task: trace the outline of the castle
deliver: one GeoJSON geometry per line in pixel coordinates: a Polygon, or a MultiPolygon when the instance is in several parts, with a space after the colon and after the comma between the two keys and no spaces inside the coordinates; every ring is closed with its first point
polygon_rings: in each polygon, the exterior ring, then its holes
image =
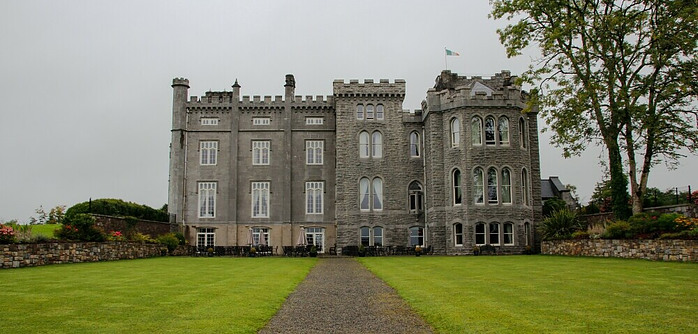
{"type": "Polygon", "coordinates": [[[287,74],[284,96],[240,96],[241,87],[236,80],[231,91],[206,92],[202,97],[188,96],[189,80],[180,78],[173,79],[173,108],[168,209],[173,220],[184,226],[186,237],[194,246],[231,246],[255,244],[290,247],[302,242],[316,245],[320,252],[352,246],[419,246],[431,248],[436,254],[471,254],[475,245],[492,245],[507,253],[520,253],[536,243],[535,226],[542,219],[539,151],[536,107],[526,110],[527,95],[506,70],[490,78],[460,76],[444,70],[428,93],[420,111],[403,111],[405,80],[333,81],[333,96],[295,96],[295,77],[287,74]]]}

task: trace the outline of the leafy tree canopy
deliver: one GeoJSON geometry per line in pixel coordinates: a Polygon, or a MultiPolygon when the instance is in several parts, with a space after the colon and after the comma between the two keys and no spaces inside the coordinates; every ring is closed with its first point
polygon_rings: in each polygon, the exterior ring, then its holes
{"type": "Polygon", "coordinates": [[[521,54],[530,44],[539,48],[542,57],[522,76],[522,80],[537,86],[537,93],[531,101],[540,105],[549,130],[553,132],[552,143],[563,148],[564,157],[578,155],[591,143],[600,143],[607,149],[611,183],[613,207],[616,217],[625,218],[629,215],[625,174],[629,179],[634,213],[642,211],[642,200],[651,168],[662,162],[674,167],[686,148],[692,154],[698,149],[696,94],[698,66],[697,58],[698,6],[696,0],[572,0],[568,1],[530,0],[494,0],[491,16],[496,19],[519,20],[497,31],[509,57],[521,54]]]}
{"type": "Polygon", "coordinates": [[[166,211],[158,210],[145,205],[130,202],[126,202],[120,199],[97,199],[95,200],[79,203],[69,208],[66,212],[66,218],[69,222],[75,215],[82,213],[89,213],[106,215],[124,217],[133,217],[146,220],[161,221],[165,222],[170,220],[166,211]]]}

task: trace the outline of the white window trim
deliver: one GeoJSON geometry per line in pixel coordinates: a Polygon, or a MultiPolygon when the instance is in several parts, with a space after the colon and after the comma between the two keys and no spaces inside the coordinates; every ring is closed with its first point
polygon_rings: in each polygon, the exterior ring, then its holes
{"type": "Polygon", "coordinates": [[[306,165],[323,165],[324,157],[324,140],[306,140],[306,165]]]}
{"type": "Polygon", "coordinates": [[[502,241],[501,239],[502,244],[506,246],[510,246],[515,245],[515,226],[514,224],[510,222],[505,222],[507,223],[503,223],[501,227],[502,231],[502,241]],[[506,244],[505,239],[505,235],[509,235],[507,234],[511,235],[511,242],[506,244]],[[506,233],[505,225],[506,226],[508,225],[512,226],[511,227],[511,233],[506,233]]]}
{"type": "Polygon", "coordinates": [[[305,124],[308,125],[323,125],[324,123],[324,117],[306,117],[305,120],[305,124]]]}
{"type": "Polygon", "coordinates": [[[489,167],[486,171],[485,175],[486,185],[485,190],[486,188],[486,203],[492,205],[499,204],[500,199],[499,188],[500,188],[499,181],[499,171],[493,167],[489,167]],[[495,181],[494,185],[491,186],[489,177],[490,175],[490,171],[494,171],[495,181]],[[493,188],[496,193],[496,199],[490,199],[490,188],[493,188]]]}
{"type": "Polygon", "coordinates": [[[509,146],[511,141],[510,136],[510,122],[507,116],[500,116],[497,121],[497,124],[496,139],[499,143],[499,145],[505,146],[509,146]],[[502,136],[502,128],[503,124],[506,124],[506,136],[502,136]],[[502,121],[505,120],[504,122],[502,121]]]}
{"type": "Polygon", "coordinates": [[[218,141],[200,141],[200,157],[199,159],[200,165],[217,165],[218,141]]]}
{"type": "Polygon", "coordinates": [[[216,204],[217,182],[198,182],[198,218],[216,218],[216,204]]]}
{"type": "Polygon", "coordinates": [[[198,228],[197,231],[196,243],[197,247],[214,247],[215,245],[215,229],[211,228],[198,228]],[[199,241],[202,237],[204,241],[204,243],[202,246],[199,242],[199,241]],[[207,242],[209,241],[209,235],[211,238],[211,243],[207,242]]]}
{"type": "Polygon", "coordinates": [[[452,226],[454,239],[453,239],[455,248],[456,247],[463,247],[464,243],[464,236],[465,236],[463,224],[458,222],[459,223],[454,223],[452,226]],[[457,231],[456,226],[460,224],[461,230],[460,234],[457,231]],[[461,243],[457,243],[458,237],[460,235],[461,243]]]}
{"type": "Polygon", "coordinates": [[[269,165],[271,158],[271,145],[269,140],[252,140],[252,165],[269,165]],[[264,156],[264,152],[266,152],[267,159],[265,162],[263,158],[264,156]],[[257,156],[257,151],[259,153],[257,156]]]}
{"type": "Polygon", "coordinates": [[[375,111],[376,113],[376,120],[381,120],[381,121],[385,119],[385,108],[383,104],[377,104],[376,107],[375,111]],[[380,112],[379,110],[380,108],[380,112]]]}
{"type": "Polygon", "coordinates": [[[305,200],[306,214],[320,215],[324,214],[324,181],[307,181],[305,184],[306,202],[305,200]],[[309,202],[309,198],[313,202],[311,207],[309,202]],[[319,211],[318,208],[318,197],[319,199],[319,211]]]}
{"type": "Polygon", "coordinates": [[[512,173],[510,168],[505,167],[501,169],[500,174],[500,181],[499,179],[500,187],[500,194],[501,204],[506,205],[513,205],[513,200],[512,173]],[[504,184],[504,172],[507,171],[509,175],[509,184],[507,185],[504,184]],[[509,197],[509,201],[505,202],[505,196],[508,192],[509,197]],[[508,187],[508,191],[505,191],[505,187],[508,187]]]}
{"type": "Polygon", "coordinates": [[[253,117],[252,120],[253,125],[256,126],[261,126],[270,125],[271,119],[272,118],[266,117],[253,117]]]}
{"type": "Polygon", "coordinates": [[[451,171],[451,182],[452,188],[451,186],[452,194],[452,204],[455,206],[461,206],[463,203],[464,192],[463,191],[463,181],[462,172],[457,168],[456,168],[451,171]],[[457,171],[460,175],[460,178],[458,187],[460,190],[461,199],[460,203],[456,203],[456,179],[455,175],[457,171]]]}
{"type": "Polygon", "coordinates": [[[261,182],[251,182],[251,218],[269,218],[270,212],[271,201],[270,200],[270,182],[266,181],[261,182]],[[259,212],[255,214],[255,205],[258,198],[259,212]],[[264,203],[266,199],[266,207],[264,203]]]}
{"type": "Polygon", "coordinates": [[[416,131],[412,131],[409,135],[409,144],[410,142],[409,150],[410,150],[409,154],[411,158],[419,158],[421,155],[421,142],[419,133],[416,131]],[[413,147],[415,148],[416,154],[413,154],[413,147]],[[413,138],[415,138],[415,140],[413,143],[413,138]]]}
{"type": "Polygon", "coordinates": [[[502,224],[498,222],[491,222],[486,224],[487,230],[487,240],[491,246],[500,246],[502,242],[502,224]],[[496,233],[498,239],[498,243],[493,243],[491,239],[492,233],[491,225],[496,225],[498,226],[498,230],[496,233]]]}
{"type": "Polygon", "coordinates": [[[451,146],[452,148],[456,148],[460,146],[460,135],[461,131],[460,120],[456,117],[455,117],[451,119],[450,124],[450,130],[451,146]],[[454,126],[454,123],[457,123],[456,126],[454,126]]]}
{"type": "Polygon", "coordinates": [[[201,125],[204,126],[214,126],[219,124],[219,118],[202,117],[200,120],[201,125]]]}

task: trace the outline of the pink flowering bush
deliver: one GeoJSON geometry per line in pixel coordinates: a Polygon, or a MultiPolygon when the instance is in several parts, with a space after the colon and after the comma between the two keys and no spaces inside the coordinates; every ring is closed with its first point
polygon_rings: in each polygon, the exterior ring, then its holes
{"type": "Polygon", "coordinates": [[[112,231],[110,235],[107,238],[107,240],[112,241],[122,241],[126,240],[124,235],[119,231],[112,231]]]}
{"type": "Polygon", "coordinates": [[[15,232],[13,228],[11,226],[7,225],[0,224],[0,244],[7,244],[14,243],[15,241],[15,232]]]}

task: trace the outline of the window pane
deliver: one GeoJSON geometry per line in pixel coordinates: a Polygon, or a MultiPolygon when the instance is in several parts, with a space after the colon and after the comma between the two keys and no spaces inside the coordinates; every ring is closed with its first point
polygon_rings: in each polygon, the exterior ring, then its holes
{"type": "Polygon", "coordinates": [[[382,156],[382,146],[383,142],[382,139],[382,135],[379,131],[374,131],[372,137],[372,154],[373,158],[381,158],[382,156]]]}
{"type": "Polygon", "coordinates": [[[484,203],[484,180],[483,171],[480,167],[473,170],[473,181],[474,185],[473,194],[475,203],[484,203]]]}
{"type": "Polygon", "coordinates": [[[497,245],[499,244],[499,224],[497,223],[491,223],[489,224],[490,232],[489,234],[490,238],[490,244],[497,245]]]}
{"type": "Polygon", "coordinates": [[[508,118],[504,117],[500,117],[499,119],[498,130],[499,140],[501,145],[508,145],[509,143],[509,125],[508,118]]]}
{"type": "Polygon", "coordinates": [[[423,244],[423,228],[419,227],[411,227],[409,231],[410,231],[410,246],[424,245],[423,244]]]}
{"type": "Polygon", "coordinates": [[[454,204],[459,205],[457,204],[462,204],[462,197],[461,176],[461,172],[457,169],[453,171],[453,186],[454,204]]]}
{"type": "Polygon", "coordinates": [[[369,157],[369,136],[368,132],[361,132],[359,136],[360,152],[360,156],[361,158],[365,158],[369,157]]]}
{"type": "Polygon", "coordinates": [[[419,149],[420,147],[420,143],[419,136],[416,132],[412,132],[410,135],[410,156],[413,157],[419,157],[420,155],[419,149]]]}
{"type": "Polygon", "coordinates": [[[511,174],[509,169],[505,167],[502,171],[502,181],[501,179],[502,187],[501,185],[502,191],[502,203],[510,203],[512,202],[511,191],[511,174]]]}
{"type": "Polygon", "coordinates": [[[458,147],[460,142],[460,123],[458,118],[454,118],[451,122],[451,143],[452,147],[458,147]]]}
{"type": "Polygon", "coordinates": [[[369,204],[369,180],[366,178],[362,178],[360,181],[360,209],[363,210],[368,210],[370,209],[369,204]]]}
{"type": "Polygon", "coordinates": [[[528,141],[527,134],[526,126],[525,122],[523,118],[519,118],[519,136],[520,146],[523,148],[527,148],[528,141]]]}
{"type": "Polygon", "coordinates": [[[357,120],[363,120],[364,118],[364,106],[360,104],[358,105],[357,106],[357,120]]]}
{"type": "Polygon", "coordinates": [[[458,223],[454,225],[454,236],[455,238],[454,243],[456,245],[462,245],[463,243],[463,225],[459,223],[458,223]]]}
{"type": "Polygon", "coordinates": [[[361,245],[365,246],[369,246],[370,244],[370,231],[369,227],[361,227],[360,230],[360,239],[361,245]]]}
{"type": "Polygon", "coordinates": [[[493,117],[487,117],[485,120],[485,143],[488,145],[494,145],[495,143],[495,122],[493,117]]]}
{"type": "Polygon", "coordinates": [[[509,223],[505,223],[503,227],[504,227],[503,234],[503,238],[504,244],[512,244],[514,243],[513,238],[513,224],[509,223]]]}
{"type": "Polygon", "coordinates": [[[376,118],[379,120],[383,120],[384,118],[384,107],[382,104],[378,104],[376,107],[376,118]]]}
{"type": "Polygon", "coordinates": [[[373,181],[373,209],[376,210],[382,210],[383,206],[382,204],[383,202],[383,184],[381,179],[376,177],[373,181]]]}
{"type": "Polygon", "coordinates": [[[374,106],[370,104],[366,106],[366,119],[373,119],[374,117],[374,106]]]}
{"type": "Polygon", "coordinates": [[[376,246],[383,246],[383,229],[380,227],[374,227],[373,231],[374,235],[373,245],[376,246]]]}
{"type": "Polygon", "coordinates": [[[479,223],[480,224],[476,224],[475,229],[476,240],[476,244],[481,245],[486,243],[485,240],[485,224],[479,223]]]}
{"type": "Polygon", "coordinates": [[[489,168],[488,171],[488,202],[491,203],[497,203],[498,201],[497,186],[497,171],[493,168],[489,168]]]}
{"type": "Polygon", "coordinates": [[[480,118],[479,117],[475,117],[472,119],[472,123],[471,128],[472,128],[471,133],[472,141],[473,145],[481,145],[482,143],[482,122],[480,118]]]}

